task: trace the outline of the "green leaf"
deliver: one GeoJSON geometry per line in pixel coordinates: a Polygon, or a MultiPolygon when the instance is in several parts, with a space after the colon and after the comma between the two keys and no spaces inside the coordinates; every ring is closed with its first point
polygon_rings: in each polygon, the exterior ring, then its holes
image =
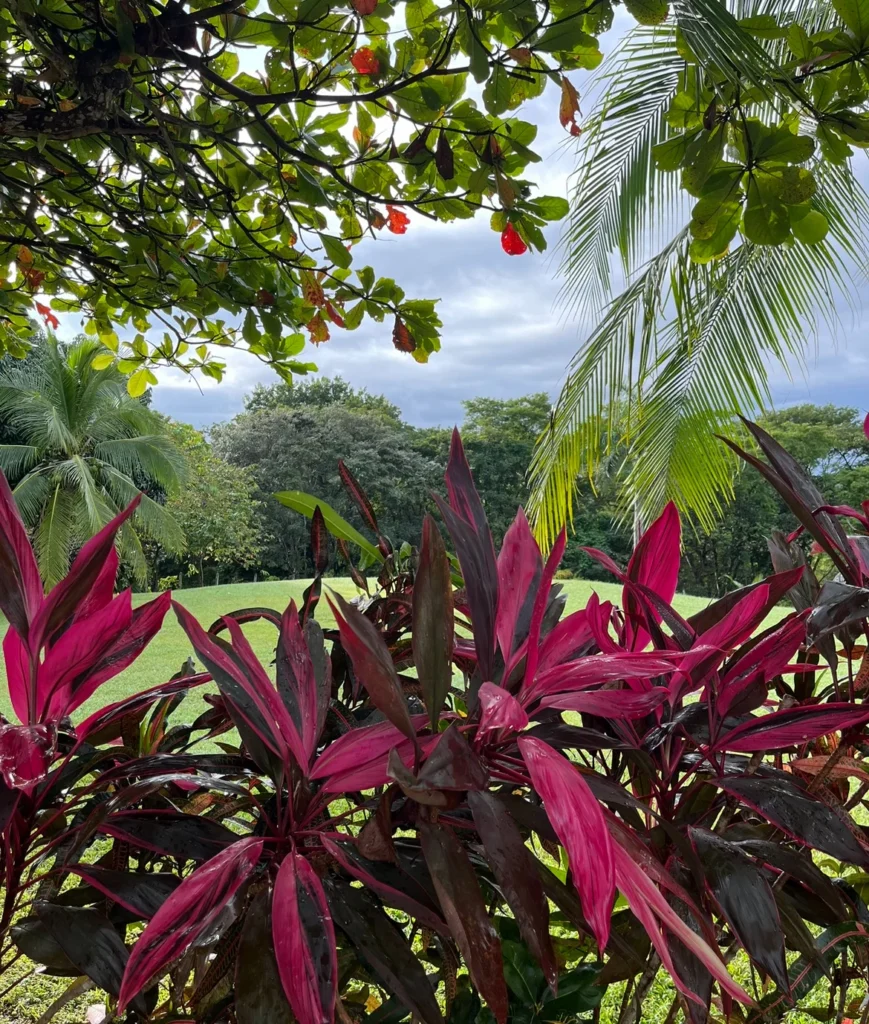
{"type": "Polygon", "coordinates": [[[757,161],[784,163],[802,163],[810,159],[815,149],[815,140],[808,136],[800,136],[793,134],[788,128],[784,127],[778,129],[763,137],[755,149],[754,156],[757,161]]]}
{"type": "Polygon", "coordinates": [[[141,397],[147,389],[149,382],[149,375],[147,369],[141,368],[132,374],[127,381],[127,390],[130,396],[134,398],[141,397]]]}
{"type": "Polygon", "coordinates": [[[790,235],[790,220],[785,205],[766,193],[758,186],[758,179],[753,177],[749,183],[746,208],[743,219],[743,230],[749,240],[760,245],[781,245],[790,235]]]}
{"type": "Polygon", "coordinates": [[[570,207],[568,201],[562,197],[544,196],[533,201],[530,207],[533,212],[548,221],[556,221],[565,217],[569,212],[570,207]]]}
{"type": "Polygon", "coordinates": [[[355,544],[372,559],[380,564],[384,561],[384,557],[377,547],[369,541],[330,506],[321,500],[301,491],[287,491],[276,493],[274,496],[280,503],[312,519],[315,509],[319,506],[328,530],[337,538],[355,544]]]}
{"type": "Polygon", "coordinates": [[[342,241],[332,236],[321,233],[320,238],[323,244],[324,249],[331,262],[341,268],[346,268],[350,266],[352,262],[352,256],[342,241]]]}
{"type": "Polygon", "coordinates": [[[598,55],[598,61],[602,59],[597,40],[583,30],[581,17],[572,17],[568,20],[564,20],[550,26],[533,45],[534,49],[546,52],[564,51],[573,54],[577,52],[590,52],[598,55]]]}
{"type": "Polygon", "coordinates": [[[103,370],[114,364],[115,356],[111,353],[100,353],[94,357],[91,363],[92,367],[96,370],[103,370]]]}
{"type": "Polygon", "coordinates": [[[861,45],[869,40],[869,0],[832,0],[832,6],[845,25],[854,35],[861,45]]]}

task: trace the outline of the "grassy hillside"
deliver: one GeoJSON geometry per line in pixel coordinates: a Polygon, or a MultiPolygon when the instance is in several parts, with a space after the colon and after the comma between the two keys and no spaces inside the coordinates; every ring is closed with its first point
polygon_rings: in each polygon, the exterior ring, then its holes
{"type": "MultiPolygon", "coordinates": [[[[160,633],[132,667],[104,685],[79,714],[82,718],[90,711],[130,694],[165,681],[177,672],[192,650],[174,615],[171,611],[160,633]]],[[[299,601],[310,580],[295,580],[185,589],[174,595],[207,628],[221,615],[246,607],[263,606],[283,610],[292,598],[299,601]]],[[[568,612],[585,606],[593,590],[604,600],[620,601],[621,589],[618,585],[580,580],[562,581],[567,597],[568,612]]],[[[267,663],[272,656],[276,631],[267,622],[246,625],[245,630],[259,656],[267,663]]],[[[708,599],[678,596],[675,603],[677,610],[686,617],[708,604],[708,599]]],[[[349,598],[360,593],[349,578],[332,578],[325,581],[328,587],[349,598]]],[[[182,714],[185,721],[198,712],[201,699],[194,693],[188,699],[182,714]]],[[[318,617],[325,624],[335,625],[327,604],[324,599],[318,607],[318,617]]],[[[7,714],[9,703],[4,684],[0,690],[0,709],[7,714]]],[[[149,599],[142,594],[134,599],[139,603],[149,599]]],[[[0,664],[0,674],[5,685],[5,674],[0,664]]]]}

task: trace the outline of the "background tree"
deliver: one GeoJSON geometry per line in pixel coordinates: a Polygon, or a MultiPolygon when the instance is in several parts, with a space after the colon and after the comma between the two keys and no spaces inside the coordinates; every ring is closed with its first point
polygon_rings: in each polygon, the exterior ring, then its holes
{"type": "Polygon", "coordinates": [[[215,456],[203,435],[187,424],[170,423],[169,435],[187,461],[187,472],[183,489],[167,501],[166,508],[183,532],[186,544],[179,556],[171,553],[160,560],[160,574],[183,572],[186,562],[191,561],[198,567],[200,584],[204,586],[206,565],[215,567],[215,584],[237,569],[247,569],[256,565],[260,551],[260,533],[259,522],[261,503],[254,497],[255,485],[250,472],[215,456]]]}
{"type": "Polygon", "coordinates": [[[631,28],[601,71],[599,97],[584,127],[563,268],[565,302],[572,312],[596,324],[576,356],[534,462],[534,507],[541,536],[548,537],[570,516],[576,478],[594,473],[602,456],[601,437],[629,446],[632,454],[624,500],[637,502],[646,520],[670,497],[708,529],[720,513],[722,496],[732,495],[735,460],[714,434],[732,435],[738,428],[737,416],[769,405],[768,365],[800,360],[818,325],[836,326],[837,312],[855,297],[852,269],[866,263],[869,198],[854,173],[853,148],[869,146],[867,55],[869,51],[869,6],[865,0],[828,0],[808,6],[793,0],[774,0],[759,13],[734,0],[680,0],[669,11],[665,3],[650,9],[646,25],[631,28]]]}
{"type": "Polygon", "coordinates": [[[485,211],[510,254],[546,246],[541,227],[567,213],[564,199],[539,196],[524,175],[537,129],[511,114],[550,85],[560,96],[560,122],[575,134],[579,95],[562,71],[596,66],[602,57],[595,36],[612,21],[611,0],[494,2],[481,9],[422,0],[397,8],[388,0],[287,0],[250,8],[240,0],[70,3],[11,0],[0,8],[4,44],[0,58],[0,87],[7,103],[0,113],[0,193],[4,214],[0,256],[17,270],[0,287],[2,343],[20,355],[37,314],[52,326],[59,311],[83,313],[87,327],[128,372],[133,395],[153,381],[154,362],[221,377],[220,345],[239,345],[276,368],[285,379],[312,364],[299,361],[307,337],[321,344],[333,328],[356,329],[365,316],[388,323],[395,346],[424,362],[440,345],[434,301],[406,298],[399,284],[355,263],[350,246],[384,228],[403,235],[411,213],[446,222],[485,211]]]}
{"type": "Polygon", "coordinates": [[[339,480],[338,461],[342,458],[367,491],[382,529],[396,545],[406,540],[417,545],[422,516],[430,504],[430,494],[442,484],[443,465],[414,449],[409,432],[377,417],[333,406],[320,409],[282,409],[242,414],[229,423],[212,430],[214,452],[235,466],[249,468],[256,484],[255,496],[261,504],[262,565],[275,575],[305,577],[313,574],[309,548],[310,527],[303,517],[280,505],[272,496],[280,490],[302,490],[324,500],[349,520],[358,522],[358,512],[339,480]]]}
{"type": "Polygon", "coordinates": [[[149,537],[171,552],[183,550],[183,532],[169,511],[156,499],[176,491],[185,473],[185,459],[168,435],[163,418],[127,394],[126,377],[115,368],[96,368],[101,345],[85,338],[67,346],[49,337],[39,358],[0,366],[0,419],[16,441],[0,445],[0,466],[9,479],[24,520],[34,533],[34,545],[45,584],[50,587],[65,575],[73,552],[143,491],[147,491],[133,519],[118,534],[119,553],[141,581],[148,573],[140,537],[149,537]]]}
{"type": "Polygon", "coordinates": [[[295,380],[290,384],[281,382],[269,385],[257,384],[251,393],[244,398],[244,411],[253,412],[283,408],[324,408],[332,406],[340,406],[346,410],[375,416],[397,425],[402,423],[402,411],[383,395],[370,394],[365,388],[354,388],[340,376],[330,377],[318,376],[310,379],[295,380]]]}

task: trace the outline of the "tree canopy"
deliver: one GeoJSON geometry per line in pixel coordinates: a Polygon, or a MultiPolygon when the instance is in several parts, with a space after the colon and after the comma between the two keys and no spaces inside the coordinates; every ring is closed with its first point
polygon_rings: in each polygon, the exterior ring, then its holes
{"type": "Polygon", "coordinates": [[[331,377],[317,376],[310,379],[297,380],[290,384],[280,382],[269,385],[257,384],[249,395],[244,398],[244,411],[253,412],[283,408],[324,408],[332,406],[340,406],[347,410],[366,413],[397,424],[402,423],[402,413],[399,407],[380,394],[373,394],[364,388],[355,388],[340,376],[331,377]]]}
{"type": "Polygon", "coordinates": [[[535,510],[540,534],[550,536],[570,514],[577,476],[592,475],[608,447],[628,446],[632,457],[625,498],[649,517],[669,498],[710,528],[731,493],[736,461],[714,435],[736,436],[738,417],[770,406],[769,365],[781,362],[790,370],[799,364],[819,326],[835,330],[840,312],[855,298],[854,272],[868,260],[869,197],[855,174],[855,156],[869,144],[869,1],[825,0],[815,4],[774,0],[761,8],[731,0],[681,0],[645,25],[633,26],[601,68],[598,101],[585,122],[563,262],[565,306],[593,327],[574,360],[534,463],[535,510]]]}
{"type": "Polygon", "coordinates": [[[560,95],[559,116],[567,131],[577,133],[578,92],[564,72],[596,66],[602,58],[595,35],[612,22],[611,0],[501,0],[443,5],[427,0],[398,5],[386,0],[192,0],[93,2],[10,0],[0,8],[0,84],[7,103],[0,111],[0,255],[16,269],[0,284],[0,344],[20,355],[39,315],[51,327],[60,312],[82,313],[85,327],[130,376],[133,395],[155,381],[152,366],[166,364],[220,378],[220,346],[238,346],[270,364],[286,379],[310,368],[305,342],[323,343],[334,328],[354,330],[366,316],[387,324],[395,346],[424,362],[439,346],[439,320],[433,299],[406,297],[400,284],[355,261],[355,243],[382,230],[404,235],[414,215],[446,222],[486,211],[507,252],[546,247],[541,227],[566,215],[565,199],[539,195],[525,176],[537,128],[512,113],[550,85],[560,95]]]}

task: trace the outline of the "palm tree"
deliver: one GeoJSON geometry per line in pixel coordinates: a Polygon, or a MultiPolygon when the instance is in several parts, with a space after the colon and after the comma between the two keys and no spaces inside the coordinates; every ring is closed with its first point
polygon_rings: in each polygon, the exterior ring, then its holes
{"type": "MultiPolygon", "coordinates": [[[[38,563],[47,588],[63,577],[76,550],[144,489],[171,494],[178,489],[185,469],[184,458],[166,432],[163,419],[140,400],[128,396],[125,377],[114,368],[96,369],[93,360],[104,350],[98,342],[82,338],[67,346],[50,337],[42,343],[38,357],[20,361],[7,360],[0,369],[0,417],[17,443],[0,444],[0,466],[10,480],[21,514],[33,534],[38,563]]],[[[147,572],[140,536],[149,537],[171,552],[183,551],[184,536],[173,518],[159,502],[145,495],[134,517],[119,533],[119,553],[140,580],[146,580],[147,572]]]]}
{"type": "MultiPolygon", "coordinates": [[[[799,367],[820,327],[836,331],[840,311],[853,302],[855,273],[869,265],[869,199],[850,165],[815,156],[809,165],[818,185],[813,202],[829,221],[829,234],[819,244],[757,245],[739,235],[722,257],[703,264],[690,259],[691,200],[681,188],[679,174],[657,167],[654,148],[679,134],[667,117],[673,97],[694,77],[712,71],[730,89],[735,81],[756,96],[755,117],[797,110],[794,60],[782,39],[788,24],[809,25],[809,32],[842,26],[830,0],[675,0],[663,25],[631,28],[600,70],[595,108],[584,127],[569,222],[562,243],[563,303],[571,315],[596,324],[571,362],[562,391],[532,463],[532,512],[540,538],[548,540],[572,517],[572,500],[579,475],[594,477],[607,450],[602,438],[631,452],[624,474],[624,513],[648,520],[670,499],[710,529],[731,491],[736,466],[732,455],[714,435],[733,436],[739,429],[738,417],[769,408],[769,366],[799,367]],[[786,27],[765,40],[748,31],[744,20],[763,17],[786,27]],[[687,64],[680,41],[688,42],[699,64],[687,64]]],[[[820,123],[804,115],[799,132],[817,133],[820,123]]]]}

